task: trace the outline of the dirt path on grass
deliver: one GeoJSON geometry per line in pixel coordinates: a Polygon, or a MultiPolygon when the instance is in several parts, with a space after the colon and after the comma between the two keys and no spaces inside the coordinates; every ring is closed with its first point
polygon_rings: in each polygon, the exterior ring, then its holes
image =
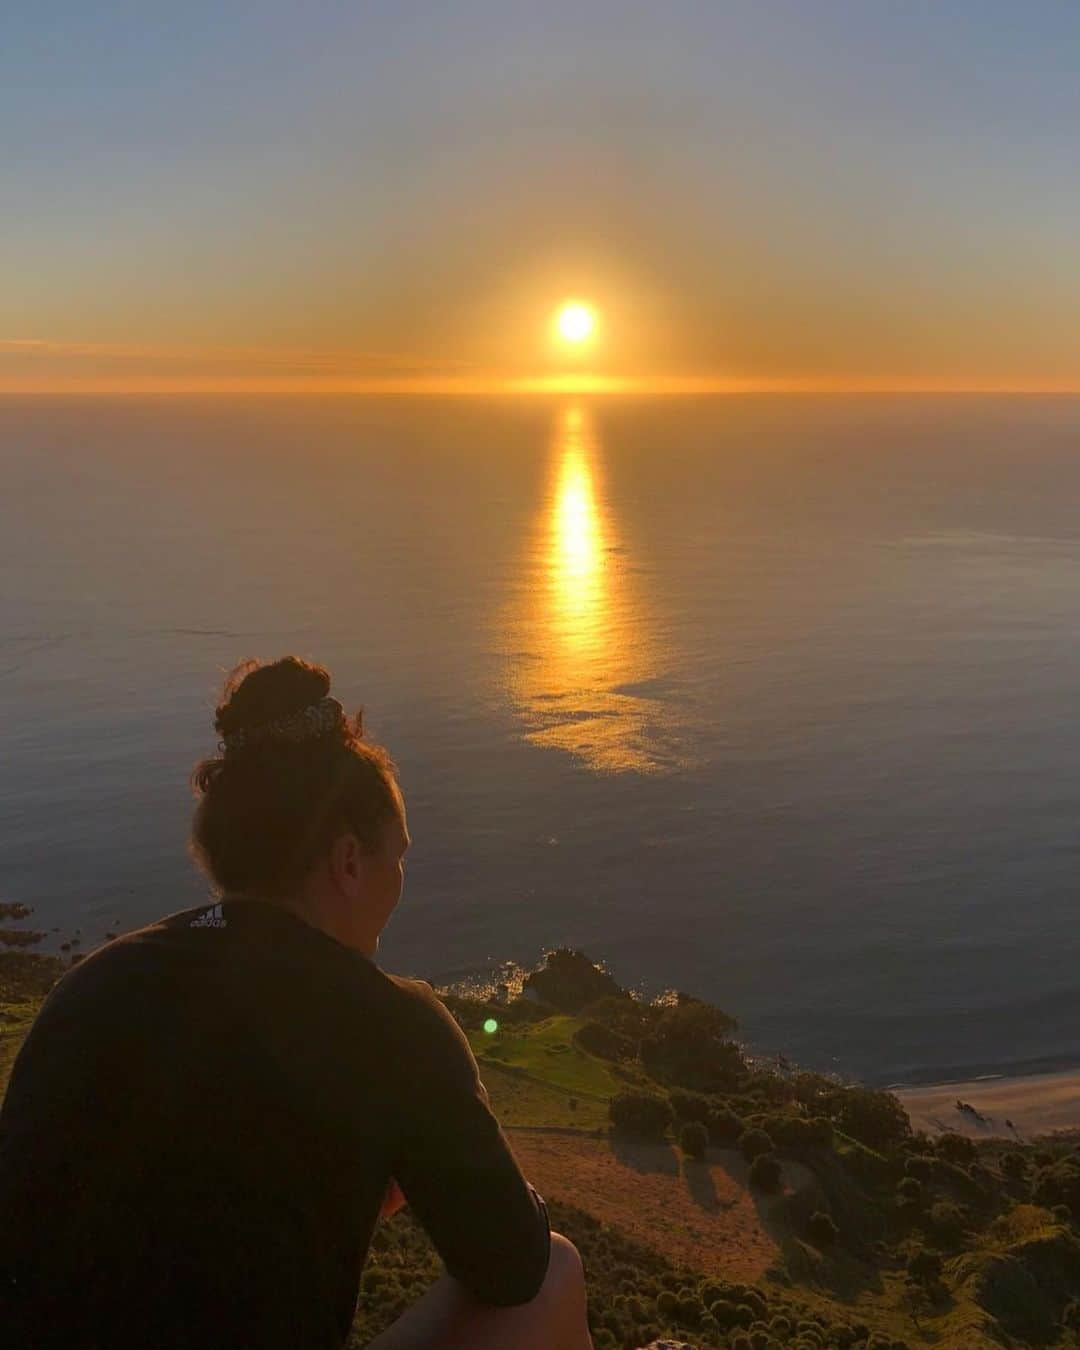
{"type": "MultiPolygon", "coordinates": [[[[510,1139],[525,1172],[544,1195],[577,1205],[673,1260],[711,1274],[749,1283],[759,1281],[779,1257],[779,1246],[769,1232],[769,1213],[780,1198],[761,1199],[747,1188],[747,1166],[737,1152],[711,1149],[707,1163],[686,1159],[669,1145],[614,1144],[607,1139],[510,1131],[510,1139]]],[[[796,1164],[785,1164],[783,1177],[788,1191],[812,1184],[812,1175],[796,1164]]]]}

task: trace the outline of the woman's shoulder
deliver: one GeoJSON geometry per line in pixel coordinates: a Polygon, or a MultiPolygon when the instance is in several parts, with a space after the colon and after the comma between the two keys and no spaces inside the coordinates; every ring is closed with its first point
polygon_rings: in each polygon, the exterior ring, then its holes
{"type": "Polygon", "coordinates": [[[399,1035],[410,1042],[422,1041],[436,1053],[455,1051],[471,1059],[467,1037],[429,982],[388,973],[377,968],[383,994],[393,1011],[388,1022],[397,1028],[399,1035]]]}

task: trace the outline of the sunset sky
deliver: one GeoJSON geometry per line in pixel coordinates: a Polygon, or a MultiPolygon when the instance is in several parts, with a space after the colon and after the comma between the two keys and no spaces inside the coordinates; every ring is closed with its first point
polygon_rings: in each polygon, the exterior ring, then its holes
{"type": "Polygon", "coordinates": [[[1035,1],[731,0],[530,0],[358,3],[44,1],[7,10],[0,59],[0,124],[5,152],[0,190],[0,390],[299,389],[663,388],[1080,388],[1080,6],[1035,1]],[[558,338],[554,312],[569,298],[594,306],[597,328],[579,348],[558,338]]]}

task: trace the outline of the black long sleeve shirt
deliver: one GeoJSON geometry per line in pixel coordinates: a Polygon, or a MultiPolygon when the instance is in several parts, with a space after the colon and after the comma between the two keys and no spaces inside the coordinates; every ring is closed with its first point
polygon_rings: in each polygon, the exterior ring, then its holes
{"type": "Polygon", "coordinates": [[[19,1328],[13,1344],[66,1350],[201,1346],[337,1350],[348,1338],[367,1249],[388,1182],[395,1177],[450,1273],[481,1301],[514,1305],[536,1296],[548,1266],[549,1232],[544,1204],[523,1176],[493,1115],[466,1038],[426,983],[397,978],[288,911],[268,903],[244,901],[177,912],[95,950],[51,990],[16,1058],[0,1117],[0,1327],[19,1328]]]}

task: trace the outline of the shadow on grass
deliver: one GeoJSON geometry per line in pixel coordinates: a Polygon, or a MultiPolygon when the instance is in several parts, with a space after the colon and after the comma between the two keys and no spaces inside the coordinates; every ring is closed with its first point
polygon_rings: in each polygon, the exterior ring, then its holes
{"type": "Polygon", "coordinates": [[[708,1161],[684,1157],[682,1170],[688,1193],[697,1205],[710,1212],[716,1212],[720,1207],[719,1197],[711,1173],[708,1161]]]}
{"type": "Polygon", "coordinates": [[[846,1303],[867,1292],[879,1295],[885,1290],[881,1271],[873,1260],[839,1243],[827,1252],[819,1251],[805,1239],[808,1220],[815,1209],[835,1213],[848,1207],[852,1197],[832,1194],[832,1184],[848,1188],[850,1184],[837,1167],[833,1174],[824,1176],[816,1170],[782,1157],[782,1189],[771,1194],[749,1184],[750,1166],[737,1151],[722,1150],[714,1154],[715,1163],[742,1189],[750,1193],[759,1223],[781,1252],[788,1275],[799,1282],[810,1282],[846,1303]]]}
{"type": "Polygon", "coordinates": [[[675,1178],[679,1176],[679,1163],[673,1147],[666,1143],[647,1143],[631,1139],[612,1131],[608,1137],[612,1153],[621,1163],[643,1174],[659,1174],[675,1178]]]}

